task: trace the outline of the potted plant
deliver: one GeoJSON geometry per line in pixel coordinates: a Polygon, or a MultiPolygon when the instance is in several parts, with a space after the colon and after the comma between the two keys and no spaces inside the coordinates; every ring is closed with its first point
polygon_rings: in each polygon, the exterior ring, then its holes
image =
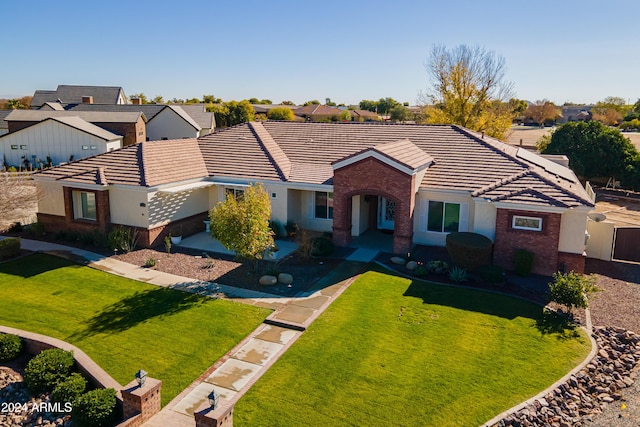
{"type": "Polygon", "coordinates": [[[181,234],[175,236],[170,233],[169,234],[170,240],[172,244],[180,244],[182,237],[182,233],[179,233],[181,234]]]}

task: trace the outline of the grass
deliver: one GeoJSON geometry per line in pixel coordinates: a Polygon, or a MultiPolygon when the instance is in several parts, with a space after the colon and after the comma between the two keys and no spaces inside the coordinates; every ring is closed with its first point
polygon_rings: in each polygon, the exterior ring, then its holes
{"type": "Polygon", "coordinates": [[[352,284],[251,389],[236,405],[233,418],[237,426],[336,426],[340,425],[467,426],[479,425],[549,386],[585,358],[590,349],[589,340],[581,330],[558,324],[557,319],[546,317],[539,306],[518,299],[475,290],[445,287],[406,279],[379,272],[367,272],[352,284]]]}
{"type": "Polygon", "coordinates": [[[86,353],[122,385],[129,383],[137,370],[145,369],[151,377],[162,380],[162,405],[166,404],[263,321],[270,311],[250,306],[149,285],[74,264],[59,258],[42,254],[36,254],[0,265],[0,324],[51,336],[74,344],[86,353]]]}

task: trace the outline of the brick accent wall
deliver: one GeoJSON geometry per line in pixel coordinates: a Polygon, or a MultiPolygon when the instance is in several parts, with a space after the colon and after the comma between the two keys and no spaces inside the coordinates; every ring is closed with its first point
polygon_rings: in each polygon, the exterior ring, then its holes
{"type": "Polygon", "coordinates": [[[351,239],[352,218],[351,197],[357,195],[374,195],[384,197],[395,202],[394,229],[394,252],[398,254],[406,254],[411,249],[413,237],[413,213],[415,204],[414,181],[415,177],[406,174],[374,158],[367,158],[334,171],[334,197],[333,240],[335,245],[342,246],[347,245],[351,239]]]}
{"type": "Polygon", "coordinates": [[[234,405],[225,401],[221,401],[218,407],[214,410],[207,408],[201,411],[194,413],[195,423],[196,427],[233,427],[233,413],[234,405]]]}
{"type": "Polygon", "coordinates": [[[558,252],[558,271],[562,271],[567,272],[573,271],[580,274],[584,274],[585,268],[586,254],[578,254],[562,252],[558,252]]]}
{"type": "Polygon", "coordinates": [[[514,270],[513,262],[515,249],[526,249],[534,254],[533,274],[550,275],[557,271],[559,258],[558,249],[561,219],[561,214],[555,213],[544,213],[532,211],[525,211],[502,209],[497,209],[496,232],[493,257],[494,263],[508,270],[514,270]],[[542,218],[542,231],[521,230],[512,228],[513,215],[542,218]]]}
{"type": "Polygon", "coordinates": [[[205,231],[205,224],[202,222],[208,218],[208,212],[204,212],[190,217],[172,222],[166,225],[156,227],[148,230],[138,229],[140,234],[138,244],[143,247],[151,247],[164,244],[164,238],[170,233],[174,236],[182,235],[184,237],[199,233],[205,231]]]}
{"type": "Polygon", "coordinates": [[[147,420],[160,411],[161,405],[161,391],[162,381],[148,377],[145,383],[141,388],[135,380],[130,383],[121,391],[123,403],[123,416],[126,421],[123,423],[128,427],[136,427],[141,425],[147,420]]]}
{"type": "Polygon", "coordinates": [[[94,122],[93,124],[115,134],[123,136],[123,146],[126,146],[145,141],[146,139],[146,126],[141,116],[136,123],[120,123],[108,122],[104,123],[100,122],[94,122]]]}
{"type": "Polygon", "coordinates": [[[43,223],[46,231],[49,232],[61,231],[88,232],[98,231],[106,234],[110,228],[110,215],[109,194],[108,190],[94,190],[78,189],[70,187],[63,187],[65,217],[47,214],[37,213],[38,220],[43,223]],[[95,194],[96,206],[96,220],[91,220],[75,218],[73,202],[73,191],[81,191],[95,194]]]}

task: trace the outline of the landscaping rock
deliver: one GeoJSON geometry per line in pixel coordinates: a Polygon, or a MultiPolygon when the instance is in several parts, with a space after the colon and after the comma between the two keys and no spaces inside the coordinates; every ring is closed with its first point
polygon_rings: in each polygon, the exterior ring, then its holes
{"type": "Polygon", "coordinates": [[[640,338],[632,332],[610,327],[595,327],[593,333],[599,348],[598,354],[583,369],[545,396],[536,400],[526,408],[508,415],[491,427],[499,427],[516,426],[525,427],[554,426],[578,426],[600,414],[606,405],[620,399],[622,396],[617,390],[634,385],[636,365],[640,359],[640,338]]]}
{"type": "Polygon", "coordinates": [[[292,284],[294,279],[292,275],[287,273],[280,273],[278,276],[278,281],[279,283],[287,285],[292,284]]]}
{"type": "Polygon", "coordinates": [[[416,261],[411,261],[407,262],[405,267],[409,270],[412,271],[416,269],[418,265],[416,261]]]}
{"type": "Polygon", "coordinates": [[[395,264],[402,265],[406,264],[406,260],[404,258],[400,257],[393,257],[389,259],[391,260],[390,261],[395,264]]]}
{"type": "Polygon", "coordinates": [[[270,275],[262,275],[259,280],[259,284],[265,286],[274,285],[278,283],[278,278],[274,276],[270,275]]]}

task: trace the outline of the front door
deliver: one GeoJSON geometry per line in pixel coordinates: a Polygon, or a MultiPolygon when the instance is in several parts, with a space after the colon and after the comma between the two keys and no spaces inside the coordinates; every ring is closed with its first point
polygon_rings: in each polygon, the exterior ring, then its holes
{"type": "Polygon", "coordinates": [[[378,229],[394,230],[394,224],[395,202],[387,199],[383,197],[379,197],[378,204],[378,229]]]}

